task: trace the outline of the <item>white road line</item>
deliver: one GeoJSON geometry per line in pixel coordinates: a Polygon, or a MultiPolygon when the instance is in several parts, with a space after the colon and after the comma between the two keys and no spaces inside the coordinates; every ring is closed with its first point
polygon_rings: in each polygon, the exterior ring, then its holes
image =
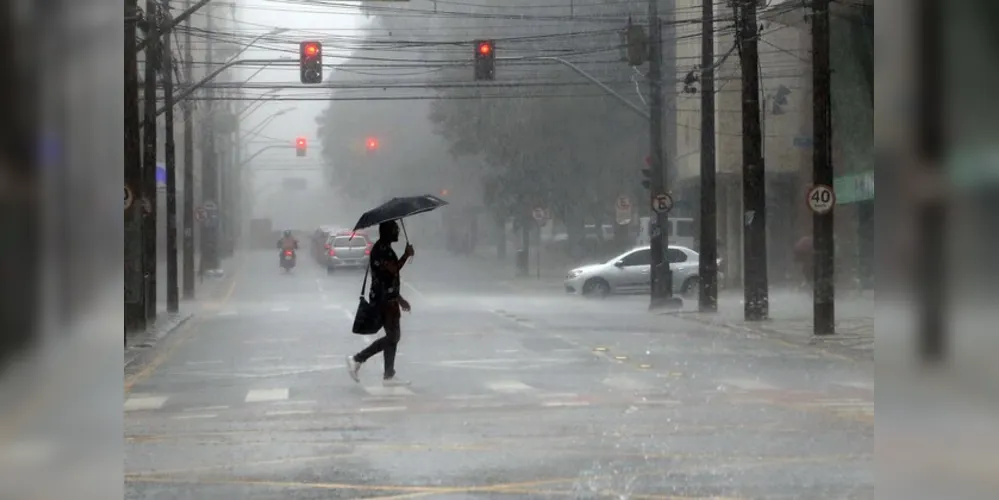
{"type": "Polygon", "coordinates": [[[773,390],[777,387],[761,381],[753,379],[723,379],[719,381],[724,385],[735,387],[735,388],[745,390],[773,390]]]}
{"type": "Polygon", "coordinates": [[[412,396],[416,394],[404,387],[367,386],[363,387],[367,393],[373,396],[383,397],[386,396],[412,396]]]}
{"type": "Polygon", "coordinates": [[[497,392],[506,393],[526,392],[534,390],[534,388],[521,382],[513,380],[508,381],[499,381],[486,384],[489,389],[497,392]]]}
{"type": "Polygon", "coordinates": [[[245,402],[249,403],[256,402],[267,402],[285,400],[289,398],[289,390],[286,388],[281,388],[277,389],[260,389],[250,390],[245,398],[245,402]]]}
{"type": "Polygon", "coordinates": [[[480,400],[494,398],[495,396],[491,394],[467,394],[463,395],[450,395],[445,397],[445,399],[450,400],[461,401],[480,400]]]}
{"type": "Polygon", "coordinates": [[[320,292],[324,292],[324,289],[322,281],[318,278],[317,277],[315,281],[320,292]]]}
{"type": "Polygon", "coordinates": [[[133,397],[124,402],[124,411],[130,411],[153,410],[160,409],[168,399],[168,397],[133,397]]]}
{"type": "Polygon", "coordinates": [[[225,362],[222,360],[209,360],[207,361],[189,361],[185,363],[186,365],[197,366],[206,365],[221,364],[225,362]]]}
{"type": "Polygon", "coordinates": [[[289,400],[287,401],[283,401],[272,403],[276,406],[289,406],[306,405],[315,404],[318,402],[314,400],[289,400]]]}
{"type": "Polygon", "coordinates": [[[226,311],[222,311],[217,313],[217,316],[233,316],[237,315],[237,311],[228,310],[226,311]]]}
{"type": "Polygon", "coordinates": [[[266,357],[253,357],[249,359],[252,362],[262,362],[281,361],[285,358],[276,356],[268,356],[270,357],[264,356],[266,357]]]}
{"type": "Polygon", "coordinates": [[[642,391],[651,389],[651,385],[636,379],[630,377],[619,375],[614,375],[606,378],[602,380],[602,384],[614,389],[628,391],[642,391]]]}
{"type": "Polygon", "coordinates": [[[279,416],[300,415],[311,414],[316,413],[312,410],[277,410],[275,411],[269,411],[265,412],[265,416],[279,416]]]}
{"type": "Polygon", "coordinates": [[[408,408],[405,406],[385,406],[381,407],[360,408],[358,411],[363,413],[382,412],[387,412],[404,411],[408,408]]]}
{"type": "Polygon", "coordinates": [[[215,411],[219,411],[229,409],[229,406],[220,405],[218,406],[213,406],[197,407],[189,408],[182,410],[185,412],[200,412],[215,411]]]}
{"type": "Polygon", "coordinates": [[[546,407],[578,407],[589,406],[591,403],[584,401],[549,401],[541,404],[546,407]]]}
{"type": "Polygon", "coordinates": [[[215,418],[219,415],[215,414],[192,414],[188,415],[179,415],[171,417],[171,418],[179,420],[204,419],[208,419],[215,418]]]}

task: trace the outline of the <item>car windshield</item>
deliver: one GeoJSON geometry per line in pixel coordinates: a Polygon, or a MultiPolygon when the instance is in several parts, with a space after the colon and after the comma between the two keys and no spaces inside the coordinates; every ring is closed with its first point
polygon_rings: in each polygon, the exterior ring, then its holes
{"type": "Polygon", "coordinates": [[[349,236],[339,236],[334,239],[333,246],[339,248],[359,248],[367,246],[367,241],[363,236],[357,235],[352,238],[349,236]]]}

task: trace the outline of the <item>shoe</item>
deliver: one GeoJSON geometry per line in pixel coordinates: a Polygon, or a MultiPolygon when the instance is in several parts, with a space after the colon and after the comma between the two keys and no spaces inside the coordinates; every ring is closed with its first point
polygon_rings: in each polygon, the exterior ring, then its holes
{"type": "Polygon", "coordinates": [[[383,386],[388,387],[398,387],[409,386],[411,382],[395,377],[389,378],[383,378],[383,386]]]}
{"type": "Polygon", "coordinates": [[[358,374],[361,364],[354,360],[353,356],[346,356],[346,368],[350,377],[356,382],[359,383],[359,376],[358,374]]]}

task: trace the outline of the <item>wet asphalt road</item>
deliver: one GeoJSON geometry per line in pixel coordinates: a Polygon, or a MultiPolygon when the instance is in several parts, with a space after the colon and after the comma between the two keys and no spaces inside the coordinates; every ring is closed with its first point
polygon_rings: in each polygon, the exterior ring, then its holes
{"type": "Polygon", "coordinates": [[[872,365],[647,312],[643,296],[593,301],[510,285],[466,260],[425,252],[404,270],[404,292],[414,309],[403,317],[403,339],[397,364],[399,375],[413,382],[408,388],[383,388],[380,382],[381,358],[374,358],[361,370],[361,384],[354,383],[344,370],[343,357],[366,346],[365,338],[349,333],[350,316],[356,306],[361,273],[344,271],[330,277],[304,253],[292,275],[281,275],[273,252],[244,254],[226,298],[207,305],[185,329],[177,333],[127,391],[125,407],[126,498],[139,499],[544,498],[874,498],[872,365]]]}

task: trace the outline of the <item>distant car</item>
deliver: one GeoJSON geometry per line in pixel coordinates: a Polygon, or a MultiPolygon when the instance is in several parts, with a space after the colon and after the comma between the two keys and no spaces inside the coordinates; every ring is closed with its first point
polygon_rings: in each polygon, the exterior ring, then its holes
{"type": "MultiPolygon", "coordinates": [[[[585,296],[605,296],[615,293],[648,293],[651,281],[651,247],[645,246],[630,250],[603,263],[579,267],[569,271],[564,283],[566,292],[570,294],[579,294],[585,296]]],[[[673,293],[688,296],[696,294],[699,286],[698,253],[686,247],[670,245],[666,253],[670,268],[673,274],[673,293]]]]}
{"type": "Polygon", "coordinates": [[[329,248],[328,244],[330,236],[343,229],[341,227],[328,226],[321,226],[314,231],[311,239],[310,250],[313,257],[318,264],[324,264],[327,260],[329,248]]]}
{"type": "Polygon", "coordinates": [[[326,261],[327,273],[331,274],[338,268],[365,268],[369,261],[372,244],[365,232],[339,232],[329,237],[326,261]]]}

